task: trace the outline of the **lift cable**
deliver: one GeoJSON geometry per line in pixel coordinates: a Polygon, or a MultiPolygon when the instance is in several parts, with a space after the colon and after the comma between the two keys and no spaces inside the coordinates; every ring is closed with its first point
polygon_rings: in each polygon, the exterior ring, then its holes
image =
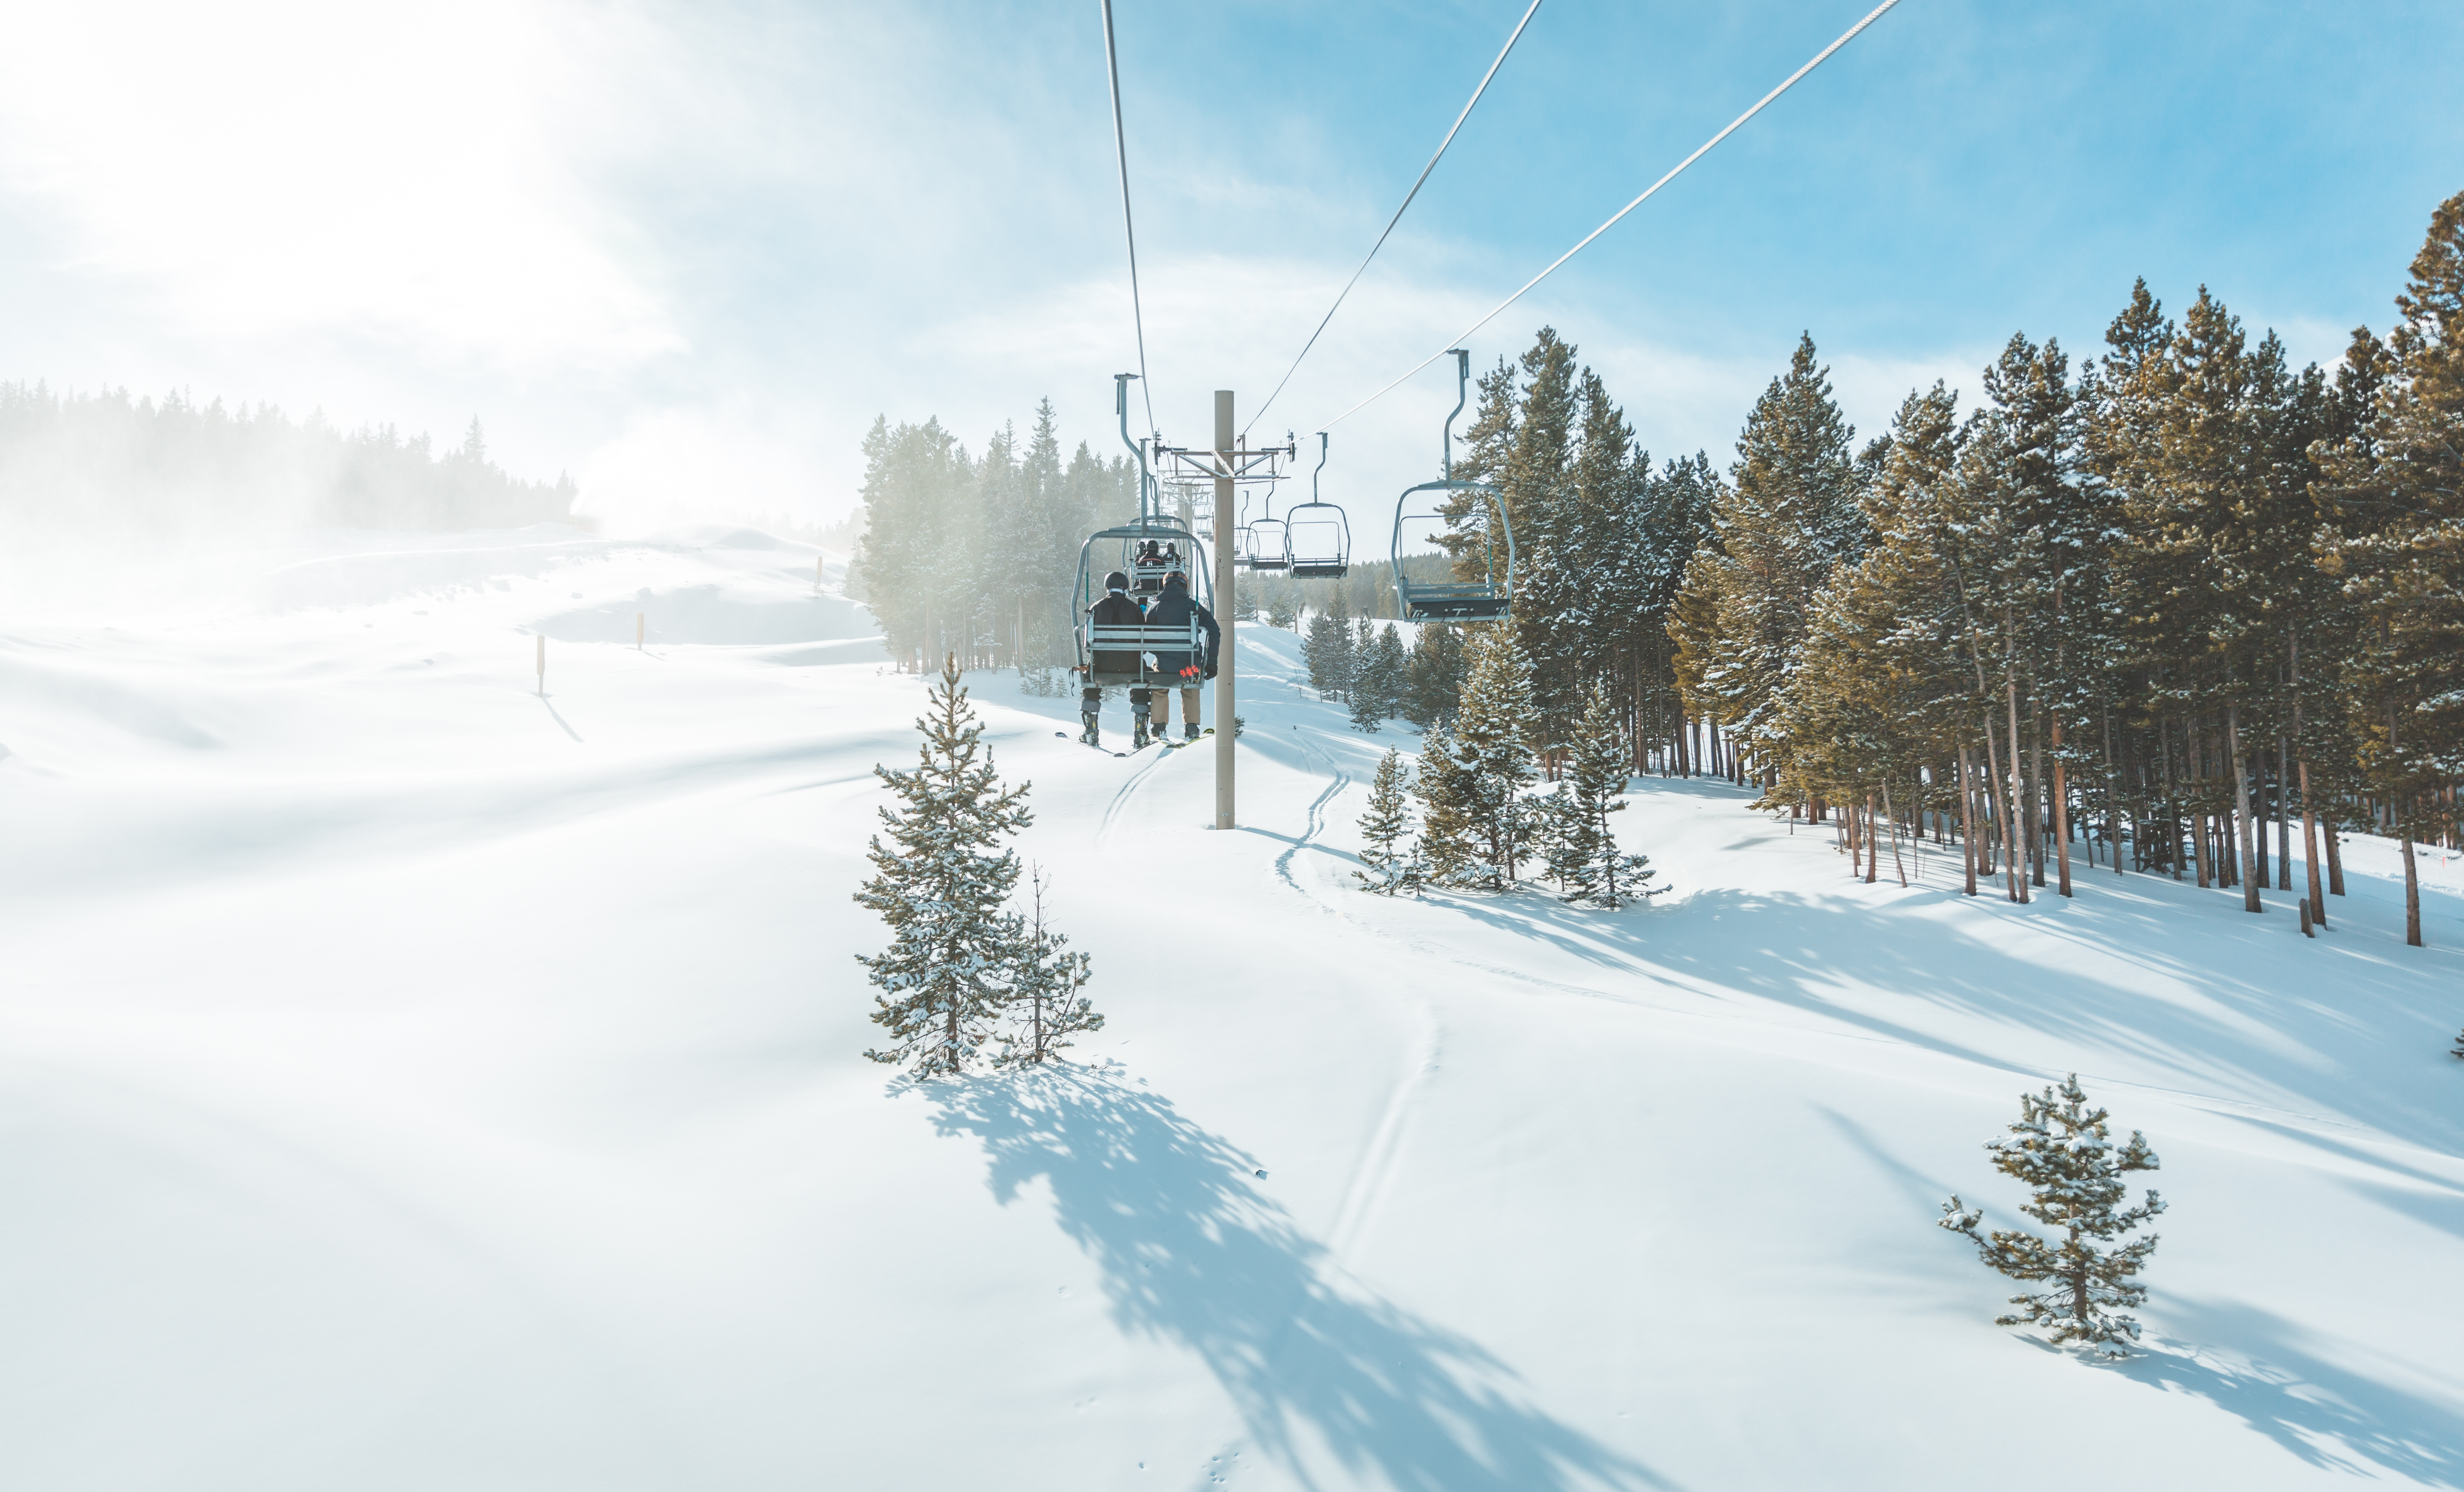
{"type": "Polygon", "coordinates": [[[1144,344],[1142,304],[1139,294],[1133,223],[1132,213],[1111,0],[1101,0],[1105,43],[1129,264],[1142,397],[1145,401],[1149,428],[1155,428],[1144,344]]]}
{"type": "Polygon", "coordinates": [[[1584,238],[1441,349],[1325,424],[1328,428],[1367,406],[1463,343],[1479,330],[1708,152],[1894,7],[1900,0],[1883,0],[1873,11],[1584,238]]]}
{"type": "Polygon", "coordinates": [[[1532,1],[1433,155],[1353,276],[1349,279],[1275,389],[1253,415],[1242,432],[1244,436],[1275,401],[1392,232],[1446,151],[1541,4],[1541,0],[1532,1]]]}

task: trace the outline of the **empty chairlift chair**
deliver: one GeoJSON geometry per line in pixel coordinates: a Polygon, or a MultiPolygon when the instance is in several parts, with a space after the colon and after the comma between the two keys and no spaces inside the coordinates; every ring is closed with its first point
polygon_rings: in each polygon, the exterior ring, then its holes
{"type": "Polygon", "coordinates": [[[1407,488],[1398,498],[1393,538],[1394,583],[1400,611],[1407,620],[1482,621],[1501,619],[1510,615],[1515,560],[1513,536],[1500,493],[1485,484],[1451,478],[1451,426],[1465,405],[1468,382],[1468,351],[1452,349],[1458,359],[1459,399],[1445,425],[1443,450],[1446,478],[1407,488]],[[1427,566],[1433,552],[1448,554],[1446,581],[1416,581],[1406,572],[1406,544],[1427,545],[1411,553],[1427,566]],[[1472,535],[1452,527],[1442,509],[1455,494],[1471,494],[1470,512],[1477,516],[1478,528],[1472,535]],[[1452,547],[1439,538],[1442,532],[1452,547]]]}
{"type": "Polygon", "coordinates": [[[1348,573],[1351,545],[1348,517],[1341,506],[1323,501],[1318,497],[1317,473],[1325,463],[1327,435],[1321,430],[1321,461],[1312,472],[1312,500],[1288,509],[1286,521],[1290,574],[1296,579],[1344,579],[1348,573]]]}

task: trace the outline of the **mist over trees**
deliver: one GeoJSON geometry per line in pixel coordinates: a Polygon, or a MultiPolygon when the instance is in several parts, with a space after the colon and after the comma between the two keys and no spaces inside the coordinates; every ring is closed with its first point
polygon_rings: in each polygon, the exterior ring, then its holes
{"type": "Polygon", "coordinates": [[[296,422],[270,405],[197,404],[182,393],[134,400],[124,388],[90,394],[54,391],[42,384],[0,383],[0,523],[21,540],[68,534],[100,538],[172,538],[303,526],[415,530],[512,527],[569,520],[578,491],[566,475],[551,483],[517,479],[491,460],[476,418],[458,446],[438,451],[426,434],[407,437],[391,426],[343,432],[317,413],[296,422]]]}
{"type": "Polygon", "coordinates": [[[1045,399],[1023,444],[1009,424],[994,434],[977,457],[935,419],[896,425],[878,417],[864,440],[863,534],[850,566],[850,595],[873,612],[891,656],[913,669],[954,652],[968,666],[1054,667],[1069,659],[1078,560],[1087,536],[1099,528],[1133,520],[1138,505],[1136,469],[1127,456],[1098,457],[1083,440],[1065,461],[1051,401],[1045,399]]]}

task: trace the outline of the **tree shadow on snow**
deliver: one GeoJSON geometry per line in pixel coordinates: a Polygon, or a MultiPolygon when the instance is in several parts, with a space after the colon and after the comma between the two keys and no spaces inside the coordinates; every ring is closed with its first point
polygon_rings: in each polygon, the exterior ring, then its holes
{"type": "Polygon", "coordinates": [[[2437,1050],[2453,1038],[2449,957],[2395,962],[2393,949],[2304,943],[2280,917],[2250,917],[2238,904],[2184,895],[2148,878],[2133,887],[2103,889],[2070,905],[2010,906],[1980,900],[1945,918],[1940,895],[1900,891],[1884,899],[1837,900],[1796,892],[1705,888],[1673,907],[1612,913],[1570,908],[1546,895],[1428,898],[1470,918],[1602,968],[1647,979],[1669,976],[1715,1000],[1728,990],[1815,1013],[1895,1042],[1996,1066],[2013,1062],[1931,1030],[1920,1007],[1952,1010],[2024,1031],[2131,1055],[2231,1086],[2255,1082],[2298,1097],[2306,1111],[2343,1113],[2405,1142],[2446,1152],[2464,1142],[2464,1124],[2447,1100],[2446,1068],[2415,1063],[2394,1077],[2386,1072],[2387,1052],[2437,1050]],[[2061,964],[2003,950],[1998,937],[2018,931],[2077,945],[2084,957],[2061,964]],[[2153,998],[2137,987],[2151,977],[2176,985],[2180,995],[2153,998]]]}
{"type": "Polygon", "coordinates": [[[2176,1297],[2164,1302],[2167,1320],[2201,1341],[2233,1344],[2249,1357],[2236,1364],[2180,1341],[2151,1338],[2140,1353],[2105,1369],[2164,1392],[2192,1394],[2211,1402],[2308,1464],[2350,1473],[2381,1469],[2433,1487],[2464,1488],[2464,1415],[2453,1404],[2377,1381],[2329,1361],[2303,1344],[2307,1333],[2290,1322],[2249,1305],[2186,1301],[2176,1297]]]}
{"type": "Polygon", "coordinates": [[[1253,1185],[1257,1160],[1179,1114],[1168,1099],[1089,1071],[1067,1069],[929,1086],[940,1133],[975,1137],[986,1150],[992,1192],[1004,1206],[1039,1178],[1050,1188],[1061,1229],[1101,1265],[1112,1317],[1123,1329],[1196,1351],[1238,1407],[1251,1440],[1312,1486],[1308,1466],[1319,1445],[1352,1474],[1413,1492],[1673,1487],[1673,1482],[1533,1407],[1513,1387],[1514,1373],[1478,1344],[1343,1282],[1327,1250],[1253,1185]]]}

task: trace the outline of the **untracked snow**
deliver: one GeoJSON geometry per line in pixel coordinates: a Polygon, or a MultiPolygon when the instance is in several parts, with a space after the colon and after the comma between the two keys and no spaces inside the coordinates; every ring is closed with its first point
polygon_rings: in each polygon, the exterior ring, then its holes
{"type": "Polygon", "coordinates": [[[913,762],[925,683],[890,670],[833,559],[745,530],[618,542],[545,530],[429,537],[330,536],[213,578],[165,576],[151,603],[0,613],[0,1485],[50,1492],[765,1488],[1905,1488],[2464,1487],[2464,866],[2425,854],[2425,950],[2405,949],[2393,846],[2354,841],[2330,932],[2302,940],[2289,891],[2251,917],[2232,892],[2077,865],[2078,898],[1959,897],[1955,856],[1924,850],[1913,888],[1854,882],[1828,828],[1769,820],[1726,784],[1639,779],[1614,828],[1670,889],[1648,907],[1577,911],[1540,894],[1390,900],[1358,891],[1355,826],[1378,756],[1409,732],[1363,735],[1302,685],[1295,635],[1241,626],[1241,829],[1211,831],[1213,746],[1116,757],[1074,742],[1076,699],[1026,697],[1009,672],[968,677],[1001,771],[1034,784],[1022,852],[1050,875],[1049,915],[1092,962],[1104,1026],[1059,1070],[911,1086],[864,1060],[880,922],[851,901],[884,791],[871,767],[913,762]],[[1983,1152],[2031,1091],[2070,1073],[2162,1155],[2165,1198],[2141,1354],[2109,1366],[1991,1323],[2012,1287],[1933,1222],[1954,1191],[2011,1227],[2020,1195],[1983,1152]]]}

